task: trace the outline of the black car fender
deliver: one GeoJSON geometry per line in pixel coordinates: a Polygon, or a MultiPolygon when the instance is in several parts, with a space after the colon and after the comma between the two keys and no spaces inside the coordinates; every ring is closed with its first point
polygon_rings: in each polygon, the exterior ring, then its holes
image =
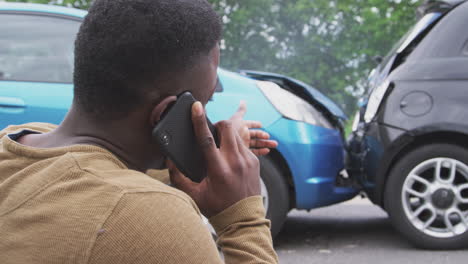
{"type": "Polygon", "coordinates": [[[417,147],[425,144],[440,143],[450,143],[463,146],[468,148],[468,125],[444,122],[419,127],[409,131],[406,131],[402,134],[388,146],[382,156],[376,176],[375,187],[374,202],[384,208],[383,200],[385,187],[387,180],[387,176],[394,164],[404,157],[406,153],[417,147]]]}

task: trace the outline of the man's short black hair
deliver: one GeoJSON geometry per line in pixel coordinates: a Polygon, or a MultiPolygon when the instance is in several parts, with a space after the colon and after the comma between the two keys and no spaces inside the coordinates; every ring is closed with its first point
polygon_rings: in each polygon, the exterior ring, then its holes
{"type": "Polygon", "coordinates": [[[147,89],[156,89],[158,78],[164,74],[182,72],[194,66],[198,58],[209,53],[214,48],[221,37],[222,25],[219,17],[206,0],[95,0],[79,31],[75,44],[74,99],[79,108],[99,119],[105,118],[115,119],[129,112],[143,102],[147,89]]]}

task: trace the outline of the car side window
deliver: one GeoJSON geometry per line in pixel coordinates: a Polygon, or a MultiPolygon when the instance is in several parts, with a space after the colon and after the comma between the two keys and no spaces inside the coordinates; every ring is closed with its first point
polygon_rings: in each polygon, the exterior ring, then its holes
{"type": "Polygon", "coordinates": [[[79,21],[63,18],[37,15],[17,14],[9,14],[5,13],[0,15],[0,80],[20,81],[45,82],[72,83],[74,58],[73,56],[74,48],[74,41],[80,25],[79,21]]]}

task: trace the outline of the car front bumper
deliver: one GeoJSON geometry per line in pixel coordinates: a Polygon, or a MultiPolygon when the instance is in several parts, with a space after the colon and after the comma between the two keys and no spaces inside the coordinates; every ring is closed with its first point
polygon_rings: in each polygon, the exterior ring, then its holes
{"type": "Polygon", "coordinates": [[[293,178],[296,194],[296,208],[301,209],[311,209],[336,203],[353,198],[360,190],[350,187],[340,187],[336,185],[338,175],[344,167],[344,149],[342,136],[338,130],[324,128],[307,124],[302,122],[282,118],[265,129],[271,134],[274,139],[281,140],[278,149],[287,162],[293,178]]]}
{"type": "Polygon", "coordinates": [[[346,167],[351,177],[355,179],[361,186],[371,200],[377,204],[381,204],[381,198],[383,194],[387,173],[398,154],[401,150],[412,138],[405,130],[384,124],[375,122],[371,122],[367,124],[362,124],[358,130],[353,132],[348,141],[348,154],[346,162],[346,167]]]}

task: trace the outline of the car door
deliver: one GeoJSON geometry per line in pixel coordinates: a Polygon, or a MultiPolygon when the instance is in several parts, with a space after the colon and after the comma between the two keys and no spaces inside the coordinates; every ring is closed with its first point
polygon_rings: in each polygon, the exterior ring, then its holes
{"type": "Polygon", "coordinates": [[[12,124],[20,124],[30,122],[47,122],[57,124],[61,122],[72,102],[73,92],[72,80],[73,72],[73,59],[74,40],[78,31],[81,21],[77,18],[45,13],[30,12],[0,11],[0,129],[12,124]]]}

